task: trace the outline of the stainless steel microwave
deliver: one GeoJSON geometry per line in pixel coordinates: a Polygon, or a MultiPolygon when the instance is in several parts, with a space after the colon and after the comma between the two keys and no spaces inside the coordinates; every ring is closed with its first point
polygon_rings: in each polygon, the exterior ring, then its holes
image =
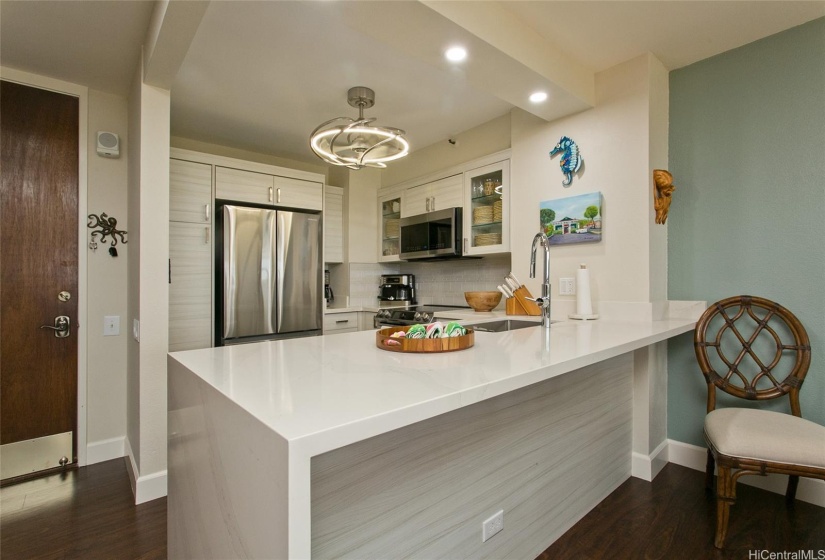
{"type": "Polygon", "coordinates": [[[462,256],[462,207],[455,207],[400,219],[400,259],[407,260],[458,257],[462,256]]]}

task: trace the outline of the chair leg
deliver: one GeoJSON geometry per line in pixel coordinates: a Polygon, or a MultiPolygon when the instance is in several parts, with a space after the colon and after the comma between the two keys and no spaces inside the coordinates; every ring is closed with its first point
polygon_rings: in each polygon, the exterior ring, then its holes
{"type": "Polygon", "coordinates": [[[786,493],[786,497],[787,501],[792,502],[795,500],[796,493],[799,481],[799,477],[795,475],[789,476],[787,488],[786,493]]]}
{"type": "Polygon", "coordinates": [[[719,466],[718,470],[717,491],[717,525],[714,546],[719,549],[723,548],[728,526],[730,508],[733,504],[735,500],[735,494],[734,483],[730,467],[719,466]]]}
{"type": "Polygon", "coordinates": [[[708,449],[707,456],[706,470],[705,485],[707,490],[712,490],[713,488],[714,475],[715,461],[712,452],[708,449]]]}

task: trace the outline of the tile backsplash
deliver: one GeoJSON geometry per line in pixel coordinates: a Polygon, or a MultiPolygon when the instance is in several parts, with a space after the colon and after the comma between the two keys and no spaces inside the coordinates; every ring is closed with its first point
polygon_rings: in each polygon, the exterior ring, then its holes
{"type": "Polygon", "coordinates": [[[372,307],[376,306],[380,275],[405,273],[415,275],[418,304],[466,305],[463,292],[478,290],[495,290],[497,285],[501,284],[511,269],[510,255],[489,256],[482,259],[464,259],[428,262],[379,263],[350,263],[349,270],[350,305],[372,307]]]}

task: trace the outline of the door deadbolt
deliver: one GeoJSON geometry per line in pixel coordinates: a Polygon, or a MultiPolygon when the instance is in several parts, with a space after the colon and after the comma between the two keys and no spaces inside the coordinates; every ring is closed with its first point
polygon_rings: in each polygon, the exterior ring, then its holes
{"type": "Polygon", "coordinates": [[[71,294],[67,291],[63,291],[59,292],[58,297],[59,301],[64,302],[69,301],[71,298],[71,294]]]}
{"type": "Polygon", "coordinates": [[[70,318],[67,316],[56,316],[54,322],[54,326],[46,325],[40,326],[40,329],[51,329],[55,331],[55,337],[60,338],[68,337],[70,332],[70,318]]]}

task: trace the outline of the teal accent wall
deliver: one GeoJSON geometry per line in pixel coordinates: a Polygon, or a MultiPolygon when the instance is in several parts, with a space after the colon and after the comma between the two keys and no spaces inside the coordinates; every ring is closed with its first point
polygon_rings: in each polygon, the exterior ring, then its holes
{"type": "MultiPolygon", "coordinates": [[[[676,186],[668,220],[668,298],[672,300],[706,300],[710,303],[730,296],[744,294],[766,297],[780,303],[796,314],[808,331],[812,347],[812,364],[801,392],[802,416],[825,426],[825,18],[819,19],[670,73],[669,167],[676,186]]],[[[706,404],[706,386],[694,358],[691,333],[671,340],[668,347],[668,438],[703,446],[702,425],[706,404]]],[[[771,409],[788,411],[787,398],[772,402],[771,409]]],[[[719,406],[743,402],[725,398],[719,406]]]]}

